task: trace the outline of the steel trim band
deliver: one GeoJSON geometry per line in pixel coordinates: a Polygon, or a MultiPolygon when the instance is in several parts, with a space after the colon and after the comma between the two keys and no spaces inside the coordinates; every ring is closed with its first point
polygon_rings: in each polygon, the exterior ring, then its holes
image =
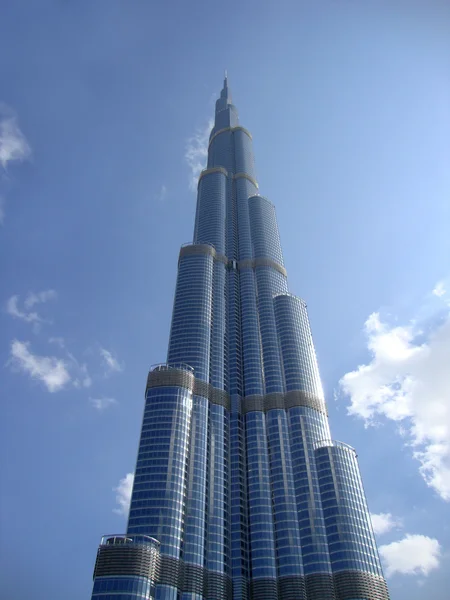
{"type": "Polygon", "coordinates": [[[287,272],[285,268],[281,265],[272,259],[264,257],[259,257],[252,259],[245,259],[238,262],[238,269],[249,268],[255,268],[268,266],[273,268],[279,272],[287,278],[287,272]]]}
{"type": "Polygon", "coordinates": [[[220,173],[228,177],[228,173],[226,169],[222,167],[212,167],[207,169],[206,169],[201,172],[198,179],[198,185],[203,177],[214,173],[220,173]]]}
{"type": "Polygon", "coordinates": [[[238,126],[234,127],[227,127],[219,130],[212,135],[209,141],[208,148],[208,150],[213,140],[219,135],[225,132],[230,131],[232,132],[237,131],[243,131],[252,141],[252,136],[250,132],[245,128],[241,126],[238,126]]]}
{"type": "Polygon", "coordinates": [[[300,575],[296,576],[291,576],[278,577],[278,586],[279,598],[286,600],[306,600],[306,593],[304,577],[300,575]]]}
{"type": "MultiPolygon", "coordinates": [[[[199,184],[202,178],[210,174],[220,173],[228,177],[228,172],[225,168],[221,167],[210,167],[212,168],[205,169],[201,172],[199,176],[198,183],[199,184]]],[[[244,178],[248,180],[258,189],[260,188],[256,180],[248,174],[244,172],[240,172],[232,175],[233,180],[244,178]]]]}
{"type": "Polygon", "coordinates": [[[153,581],[158,579],[160,572],[160,557],[158,552],[150,546],[134,544],[124,544],[122,545],[101,545],[98,549],[96,561],[94,569],[93,578],[99,577],[118,576],[136,576],[145,577],[153,581]]]}
{"type": "Polygon", "coordinates": [[[248,180],[258,189],[259,189],[259,186],[255,179],[254,179],[249,175],[247,173],[241,172],[233,175],[233,179],[235,179],[244,178],[248,180]]]}
{"type": "MultiPolygon", "coordinates": [[[[179,260],[186,256],[195,255],[208,255],[213,257],[213,259],[221,262],[231,267],[235,264],[235,261],[230,260],[224,255],[218,254],[212,245],[199,243],[200,244],[191,244],[181,247],[179,255],[179,260]]],[[[255,268],[268,266],[273,268],[286,277],[287,277],[287,272],[284,267],[272,259],[264,257],[257,257],[259,258],[245,259],[236,263],[238,269],[250,268],[255,269],[255,268]]]]}
{"type": "Polygon", "coordinates": [[[333,575],[330,573],[313,573],[305,576],[305,580],[306,592],[308,600],[322,600],[325,598],[328,600],[336,600],[333,579],[333,575]]]}
{"type": "Polygon", "coordinates": [[[150,371],[148,375],[146,388],[165,387],[183,387],[193,391],[195,378],[192,372],[187,371],[180,369],[173,368],[171,369],[150,371]]]}
{"type": "Polygon", "coordinates": [[[347,600],[351,598],[370,598],[370,600],[389,600],[389,594],[386,582],[383,577],[366,572],[356,571],[344,571],[335,573],[333,577],[336,593],[336,600],[347,600]]]}
{"type": "MultiPolygon", "coordinates": [[[[194,394],[207,398],[211,403],[222,406],[229,411],[231,407],[230,395],[222,389],[214,388],[211,384],[198,379],[190,372],[181,369],[171,368],[164,370],[154,370],[149,372],[146,389],[158,387],[184,387],[188,389],[194,394]]],[[[297,390],[284,393],[279,392],[262,395],[251,395],[243,398],[241,404],[243,414],[254,411],[266,412],[275,409],[281,409],[288,410],[293,407],[302,406],[308,407],[327,415],[327,410],[324,400],[308,392],[297,390]]]]}
{"type": "Polygon", "coordinates": [[[281,392],[272,393],[265,395],[252,395],[244,397],[242,403],[242,414],[246,414],[253,411],[267,412],[274,409],[288,410],[295,407],[300,406],[311,408],[326,415],[328,414],[324,400],[309,393],[300,390],[296,391],[290,391],[285,393],[281,392]]]}
{"type": "Polygon", "coordinates": [[[159,387],[183,387],[189,389],[194,395],[198,395],[207,398],[211,403],[222,406],[229,411],[231,406],[230,396],[226,391],[213,387],[211,384],[198,379],[190,372],[175,368],[169,369],[163,370],[154,370],[149,372],[147,380],[146,390],[159,387]]]}
{"type": "Polygon", "coordinates": [[[231,598],[232,586],[231,578],[223,573],[214,572],[203,567],[189,563],[185,563],[181,560],[173,557],[160,556],[160,573],[157,583],[163,585],[172,586],[185,593],[196,593],[217,600],[227,600],[231,598]]]}
{"type": "Polygon", "coordinates": [[[197,255],[207,255],[212,256],[214,260],[224,263],[226,265],[228,265],[229,261],[225,255],[217,253],[213,245],[200,243],[198,244],[192,244],[186,245],[181,247],[179,255],[179,261],[186,256],[197,255]]]}

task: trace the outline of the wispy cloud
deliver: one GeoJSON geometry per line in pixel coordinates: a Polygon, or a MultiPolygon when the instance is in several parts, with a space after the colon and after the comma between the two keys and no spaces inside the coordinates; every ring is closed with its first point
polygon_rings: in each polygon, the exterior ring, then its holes
{"type": "Polygon", "coordinates": [[[401,520],[395,517],[393,517],[391,513],[383,513],[375,514],[371,513],[370,517],[371,517],[374,534],[380,536],[392,530],[392,529],[401,527],[401,520]]]}
{"type": "MultiPolygon", "coordinates": [[[[30,157],[31,153],[31,148],[19,127],[16,113],[4,103],[0,103],[0,164],[6,172],[10,163],[19,162],[23,161],[30,157]]],[[[5,197],[0,194],[0,224],[3,224],[5,213],[5,197]]]]}
{"type": "Polygon", "coordinates": [[[390,577],[396,573],[410,575],[421,575],[426,576],[433,570],[439,567],[441,554],[441,547],[437,539],[422,535],[412,535],[408,534],[401,540],[385,545],[380,546],[379,551],[384,564],[387,576],[390,577]]]}
{"type": "Polygon", "coordinates": [[[66,348],[65,347],[65,341],[63,337],[59,337],[55,336],[57,337],[50,337],[48,340],[49,343],[57,345],[62,349],[66,348]]]}
{"type": "Polygon", "coordinates": [[[443,281],[439,281],[441,282],[438,282],[432,292],[434,296],[440,297],[444,296],[447,293],[444,282],[443,281]]]}
{"type": "Polygon", "coordinates": [[[167,190],[168,192],[166,185],[163,184],[160,189],[157,195],[156,196],[157,201],[162,202],[166,199],[167,195],[167,190]]]}
{"type": "Polygon", "coordinates": [[[190,189],[194,191],[197,189],[198,178],[203,168],[205,168],[207,156],[209,136],[214,123],[213,119],[210,119],[204,127],[197,129],[193,136],[190,137],[187,142],[185,152],[185,159],[191,171],[191,177],[189,185],[190,189]]]}
{"type": "Polygon", "coordinates": [[[134,479],[134,473],[127,473],[125,477],[121,479],[118,486],[112,490],[116,492],[116,503],[118,504],[118,508],[113,509],[114,513],[127,517],[129,512],[132,491],[134,479]]]}
{"type": "Polygon", "coordinates": [[[92,397],[88,399],[92,405],[97,411],[102,412],[112,405],[117,403],[116,399],[108,397],[92,398],[92,397]]]}
{"type": "Polygon", "coordinates": [[[20,308],[19,303],[19,295],[14,295],[9,298],[6,304],[6,310],[9,315],[29,323],[33,323],[35,324],[45,322],[36,311],[30,311],[37,304],[45,303],[50,300],[56,299],[57,295],[55,290],[50,289],[36,293],[30,292],[23,302],[23,308],[20,308]]]}
{"type": "Polygon", "coordinates": [[[4,103],[0,103],[0,162],[5,170],[9,163],[15,161],[22,161],[28,158],[31,154],[31,149],[24,135],[19,127],[16,113],[4,103]]]}
{"type": "Polygon", "coordinates": [[[74,356],[70,353],[67,353],[71,361],[71,366],[72,372],[75,371],[73,382],[74,387],[79,388],[89,388],[92,384],[92,379],[90,375],[86,364],[80,364],[74,356]]]}
{"type": "Polygon", "coordinates": [[[390,326],[383,322],[377,312],[367,319],[365,326],[368,348],[372,356],[370,362],[345,375],[340,382],[342,390],[351,398],[349,413],[363,418],[367,426],[373,425],[380,416],[398,422],[408,446],[412,447],[414,457],[420,462],[420,472],[426,482],[445,500],[450,501],[450,377],[449,360],[450,338],[450,313],[441,319],[424,341],[423,333],[415,322],[400,326],[390,326]]]}
{"type": "Polygon", "coordinates": [[[69,383],[71,379],[66,362],[53,356],[41,356],[33,354],[29,349],[30,343],[13,340],[11,344],[11,358],[10,363],[12,367],[27,374],[34,379],[41,381],[45,385],[49,392],[55,392],[61,390],[69,383]]]}
{"type": "Polygon", "coordinates": [[[27,313],[19,309],[18,303],[19,303],[19,295],[14,295],[8,299],[6,306],[6,310],[9,315],[20,319],[30,323],[40,322],[41,320],[38,314],[34,312],[27,313]]]}
{"type": "Polygon", "coordinates": [[[103,364],[105,368],[105,375],[109,375],[114,372],[120,372],[123,370],[123,366],[119,362],[113,355],[111,352],[102,347],[100,349],[100,353],[103,360],[103,364]]]}
{"type": "Polygon", "coordinates": [[[50,290],[45,290],[37,293],[31,292],[29,293],[24,302],[24,307],[27,309],[31,309],[35,305],[40,303],[44,303],[57,297],[56,291],[52,289],[48,289],[50,290]]]}

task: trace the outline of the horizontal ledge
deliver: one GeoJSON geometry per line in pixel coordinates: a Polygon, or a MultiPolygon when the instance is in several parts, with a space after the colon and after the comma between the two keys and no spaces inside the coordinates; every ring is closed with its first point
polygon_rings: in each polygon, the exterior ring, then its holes
{"type": "Polygon", "coordinates": [[[308,392],[296,390],[295,391],[270,393],[265,395],[252,395],[244,397],[241,405],[243,414],[256,411],[267,412],[274,409],[288,410],[292,408],[301,406],[311,408],[327,416],[326,406],[324,400],[308,392]]]}
{"type": "Polygon", "coordinates": [[[233,175],[233,179],[237,179],[244,178],[248,180],[258,189],[259,189],[259,186],[256,180],[245,172],[241,172],[233,175]]]}
{"type": "Polygon", "coordinates": [[[213,257],[213,259],[223,263],[230,269],[239,270],[247,268],[256,269],[254,268],[266,266],[272,267],[286,277],[287,277],[287,272],[284,266],[269,258],[265,257],[260,257],[248,259],[244,259],[240,261],[231,260],[223,254],[219,254],[211,244],[205,243],[201,243],[197,244],[185,245],[180,249],[179,260],[186,256],[193,255],[208,255],[213,257]]]}
{"type": "Polygon", "coordinates": [[[201,171],[201,172],[199,176],[198,183],[199,184],[202,178],[210,174],[219,173],[228,176],[228,173],[226,169],[222,167],[212,167],[201,171]]]}
{"type": "Polygon", "coordinates": [[[191,391],[194,395],[198,395],[207,398],[213,404],[222,406],[229,411],[231,406],[229,394],[223,390],[214,387],[210,384],[194,377],[194,375],[182,370],[174,368],[166,371],[152,371],[148,374],[146,390],[159,387],[183,387],[191,391]]]}
{"type": "Polygon", "coordinates": [[[284,266],[278,263],[272,259],[264,257],[258,257],[258,258],[242,260],[238,262],[238,269],[249,268],[255,268],[265,266],[272,267],[286,277],[287,277],[287,272],[284,266]]]}
{"type": "MultiPolygon", "coordinates": [[[[202,178],[208,175],[218,173],[228,177],[228,172],[225,168],[221,167],[212,167],[203,170],[199,175],[198,184],[199,185],[202,178]]],[[[232,177],[234,180],[244,178],[248,180],[259,190],[258,184],[254,178],[244,172],[233,174],[232,177]]]]}
{"type": "Polygon", "coordinates": [[[314,447],[314,451],[319,450],[325,448],[339,448],[354,453],[356,456],[356,451],[353,447],[346,443],[336,440],[326,439],[315,442],[314,447]]]}
{"type": "MultiPolygon", "coordinates": [[[[191,391],[193,395],[197,395],[206,398],[213,404],[220,405],[230,412],[231,402],[229,393],[221,389],[215,388],[211,384],[195,378],[190,372],[175,368],[163,371],[150,371],[148,375],[146,390],[161,387],[183,387],[191,391]]],[[[263,395],[251,395],[241,398],[241,411],[243,415],[253,411],[267,412],[274,409],[288,410],[298,406],[308,407],[327,415],[326,406],[324,400],[308,392],[298,390],[294,391],[274,393],[263,395]]]]}
{"type": "Polygon", "coordinates": [[[219,135],[225,132],[231,132],[240,131],[244,132],[252,141],[252,136],[250,132],[248,130],[241,126],[236,126],[234,127],[228,127],[221,129],[214,133],[214,135],[210,138],[208,146],[208,149],[214,139],[219,135]]]}
{"type": "Polygon", "coordinates": [[[211,570],[204,567],[185,562],[179,558],[161,555],[160,560],[160,566],[158,584],[175,587],[179,590],[188,593],[198,593],[203,596],[213,598],[229,598],[230,596],[232,583],[229,575],[211,570]]]}

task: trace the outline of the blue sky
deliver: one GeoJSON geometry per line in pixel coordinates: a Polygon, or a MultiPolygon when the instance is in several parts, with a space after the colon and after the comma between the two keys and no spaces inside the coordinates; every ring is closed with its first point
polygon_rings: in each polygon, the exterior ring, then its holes
{"type": "Polygon", "coordinates": [[[442,1],[231,1],[227,3],[188,2],[17,0],[2,7],[0,26],[0,189],[2,224],[0,228],[0,361],[2,368],[0,574],[4,598],[22,600],[32,592],[36,600],[89,598],[96,550],[101,534],[123,531],[126,521],[122,514],[134,466],[148,367],[165,359],[179,246],[192,238],[195,198],[190,183],[203,159],[205,133],[226,67],[242,124],[252,131],[260,190],[275,202],[291,290],[307,300],[328,403],[333,436],[356,446],[393,600],[447,599],[450,580],[450,370],[450,167],[450,3],[442,1]]]}

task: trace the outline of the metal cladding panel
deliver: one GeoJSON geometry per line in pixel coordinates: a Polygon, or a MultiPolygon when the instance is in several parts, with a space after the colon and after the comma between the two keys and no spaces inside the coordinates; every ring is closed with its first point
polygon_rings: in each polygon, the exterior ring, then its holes
{"type": "Polygon", "coordinates": [[[194,394],[191,422],[190,445],[190,456],[188,466],[186,498],[185,496],[186,508],[184,523],[184,530],[183,559],[190,568],[191,578],[193,582],[198,580],[197,574],[200,568],[202,575],[205,557],[207,492],[208,437],[208,416],[209,406],[208,399],[194,394]]]}
{"type": "Polygon", "coordinates": [[[249,531],[250,571],[252,579],[273,579],[276,583],[277,571],[275,538],[273,517],[267,432],[264,412],[252,412],[247,414],[245,418],[246,436],[247,474],[248,511],[249,531]]]}
{"type": "Polygon", "coordinates": [[[246,462],[245,449],[245,430],[244,419],[241,413],[241,396],[234,395],[231,402],[230,427],[230,501],[231,570],[233,582],[233,600],[246,600],[248,596],[249,564],[248,524],[246,462]]]}
{"type": "Polygon", "coordinates": [[[271,202],[266,198],[259,195],[249,197],[249,208],[253,248],[255,258],[261,257],[265,258],[269,258],[282,265],[284,264],[276,216],[275,208],[271,202]]]}
{"type": "Polygon", "coordinates": [[[214,259],[212,255],[200,254],[188,254],[180,257],[171,328],[167,363],[185,363],[193,367],[196,378],[207,382],[209,378],[212,316],[214,259]]]}
{"type": "MultiPolygon", "coordinates": [[[[353,572],[361,574],[361,581],[366,580],[363,575],[367,574],[370,581],[384,581],[377,549],[356,456],[355,450],[342,442],[320,442],[316,445],[315,454],[323,511],[326,527],[331,564],[336,581],[342,581],[336,577],[339,572],[353,572]]],[[[346,598],[358,598],[358,594],[346,598]]],[[[337,597],[342,598],[342,590],[337,597]]]]}
{"type": "Polygon", "coordinates": [[[194,237],[194,243],[197,244],[207,243],[213,246],[217,253],[221,254],[225,254],[226,250],[225,244],[227,179],[226,171],[222,171],[212,170],[210,173],[206,172],[201,178],[199,182],[194,237]]]}
{"type": "Polygon", "coordinates": [[[256,281],[253,269],[242,269],[239,277],[240,289],[241,327],[242,331],[242,349],[244,392],[245,395],[260,394],[264,393],[262,352],[256,291],[256,281]]]}
{"type": "Polygon", "coordinates": [[[289,294],[282,294],[274,296],[274,305],[276,324],[283,362],[284,379],[287,391],[294,390],[299,390],[310,393],[319,398],[323,398],[323,393],[311,331],[305,302],[301,299],[289,294]]]}
{"type": "Polygon", "coordinates": [[[130,543],[121,545],[101,545],[98,550],[96,562],[94,570],[94,578],[110,576],[139,576],[155,581],[159,575],[159,569],[160,559],[158,549],[150,546],[130,543]]]}
{"type": "Polygon", "coordinates": [[[233,104],[228,104],[227,108],[221,109],[216,113],[215,126],[217,130],[223,129],[229,127],[236,127],[239,123],[239,119],[236,108],[233,104]]]}
{"type": "Polygon", "coordinates": [[[279,598],[282,600],[307,600],[304,580],[303,576],[295,576],[285,577],[279,576],[278,582],[279,598]]]}
{"type": "Polygon", "coordinates": [[[235,167],[237,173],[244,172],[254,178],[256,177],[255,172],[252,143],[251,138],[246,131],[240,128],[235,128],[233,133],[234,137],[235,167]]]}
{"type": "Polygon", "coordinates": [[[209,147],[207,168],[218,166],[225,168],[230,173],[234,173],[234,162],[233,139],[233,128],[226,128],[216,132],[215,136],[211,139],[209,147]]]}
{"type": "Polygon", "coordinates": [[[292,464],[297,505],[304,573],[306,577],[317,573],[326,578],[331,578],[331,569],[325,525],[322,509],[316,466],[314,460],[314,444],[318,439],[322,439],[328,433],[328,424],[324,414],[309,406],[294,406],[288,410],[288,420],[291,443],[292,464]]]}
{"type": "Polygon", "coordinates": [[[258,579],[253,579],[250,587],[251,591],[250,598],[252,600],[282,600],[282,598],[279,598],[278,591],[278,584],[276,578],[262,578],[258,579]]]}
{"type": "Polygon", "coordinates": [[[389,600],[389,592],[385,581],[382,577],[378,577],[371,574],[359,571],[346,571],[335,574],[334,579],[336,594],[336,600],[355,600],[360,598],[370,600],[389,600]]]}
{"type": "Polygon", "coordinates": [[[276,327],[273,300],[274,295],[287,292],[287,281],[285,275],[268,263],[267,265],[258,261],[272,261],[278,265],[283,266],[283,260],[274,207],[268,200],[260,196],[254,196],[249,199],[249,212],[252,244],[255,261],[255,270],[257,286],[258,312],[262,349],[265,389],[265,393],[282,392],[284,389],[280,350],[276,327]]]}
{"type": "Polygon", "coordinates": [[[92,596],[95,600],[107,598],[112,593],[117,600],[130,600],[139,599],[154,600],[155,582],[159,579],[160,565],[159,545],[157,541],[145,536],[136,536],[132,538],[125,536],[104,536],[98,550],[93,576],[94,580],[92,596]]]}
{"type": "Polygon", "coordinates": [[[179,558],[182,546],[185,506],[186,484],[189,450],[192,406],[192,393],[189,389],[173,387],[148,388],[131,501],[127,532],[136,534],[145,533],[155,538],[161,543],[160,550],[162,555],[179,558]]]}
{"type": "Polygon", "coordinates": [[[208,470],[207,523],[207,537],[205,563],[209,573],[217,573],[226,578],[229,574],[230,568],[229,525],[229,495],[228,491],[229,473],[229,415],[222,406],[210,405],[209,416],[208,456],[209,460],[208,470]]]}
{"type": "Polygon", "coordinates": [[[278,576],[284,583],[284,593],[281,597],[291,598],[294,589],[300,590],[299,586],[301,581],[303,587],[303,569],[299,526],[294,485],[287,416],[285,409],[272,409],[266,415],[267,432],[269,449],[270,481],[272,493],[272,506],[276,546],[277,572],[278,576]]]}
{"type": "Polygon", "coordinates": [[[282,363],[280,348],[277,332],[273,300],[274,296],[287,291],[287,278],[271,266],[257,266],[255,270],[256,274],[258,305],[258,312],[260,328],[264,372],[265,394],[284,391],[282,363]]]}
{"type": "Polygon", "coordinates": [[[238,232],[239,260],[248,259],[253,259],[253,251],[251,238],[250,219],[248,201],[248,197],[258,192],[255,184],[249,179],[244,176],[235,176],[236,213],[238,232]]]}
{"type": "Polygon", "coordinates": [[[212,308],[211,343],[209,374],[209,380],[212,386],[217,389],[225,390],[229,390],[228,359],[227,296],[227,273],[225,264],[219,261],[215,261],[213,275],[212,308]]]}
{"type": "Polygon", "coordinates": [[[333,577],[332,577],[331,573],[317,573],[305,576],[305,584],[307,600],[336,600],[333,577]]]}

